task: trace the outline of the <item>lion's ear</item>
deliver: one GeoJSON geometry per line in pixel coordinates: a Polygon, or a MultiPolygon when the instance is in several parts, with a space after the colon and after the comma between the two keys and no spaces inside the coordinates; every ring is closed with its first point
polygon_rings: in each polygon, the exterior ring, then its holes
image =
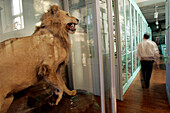
{"type": "Polygon", "coordinates": [[[56,11],[60,10],[60,7],[55,5],[54,5],[52,6],[51,6],[49,11],[50,11],[52,15],[56,13],[58,12],[56,11]]]}

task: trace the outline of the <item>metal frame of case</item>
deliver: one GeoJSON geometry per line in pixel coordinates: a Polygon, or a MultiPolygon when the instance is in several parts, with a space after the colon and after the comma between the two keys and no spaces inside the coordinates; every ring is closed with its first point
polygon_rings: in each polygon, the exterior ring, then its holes
{"type": "Polygon", "coordinates": [[[166,60],[166,90],[169,103],[170,106],[170,37],[169,39],[170,35],[170,0],[167,0],[166,3],[166,58],[165,56],[166,60]]]}

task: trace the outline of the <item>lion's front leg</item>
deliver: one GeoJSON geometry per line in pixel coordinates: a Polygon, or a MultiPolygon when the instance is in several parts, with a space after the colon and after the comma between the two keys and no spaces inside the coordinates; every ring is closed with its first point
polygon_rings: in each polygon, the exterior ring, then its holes
{"type": "Polygon", "coordinates": [[[76,95],[77,91],[76,93],[76,90],[69,90],[64,83],[64,92],[71,96],[76,95]]]}
{"type": "Polygon", "coordinates": [[[58,84],[60,88],[62,88],[64,92],[71,96],[74,95],[76,95],[76,90],[72,90],[72,91],[68,89],[66,85],[65,84],[64,79],[63,81],[62,74],[63,70],[65,70],[66,64],[64,63],[68,61],[64,61],[57,66],[55,67],[57,67],[56,72],[56,76],[59,82],[59,84],[58,84]]]}
{"type": "Polygon", "coordinates": [[[53,91],[56,93],[54,94],[59,96],[58,97],[56,101],[54,102],[56,103],[48,103],[51,105],[58,105],[58,104],[62,98],[63,92],[63,87],[59,87],[61,86],[60,83],[61,85],[60,81],[58,81],[55,71],[52,69],[51,68],[49,65],[45,64],[41,64],[38,70],[38,71],[37,75],[38,79],[43,79],[57,90],[53,91]]]}
{"type": "Polygon", "coordinates": [[[9,95],[11,96],[5,98],[4,101],[3,106],[2,104],[1,112],[0,113],[2,112],[3,113],[7,113],[8,110],[10,106],[13,101],[13,97],[14,99],[13,95],[9,95]]]}
{"type": "Polygon", "coordinates": [[[57,75],[56,75],[60,82],[60,87],[64,89],[62,90],[69,95],[72,96],[72,95],[76,95],[76,90],[69,90],[65,84],[65,83],[62,77],[62,73],[61,75],[60,72],[57,72],[57,75]]]}
{"type": "Polygon", "coordinates": [[[64,81],[62,77],[62,73],[61,73],[64,68],[64,64],[62,64],[58,66],[57,65],[58,69],[55,71],[56,70],[52,67],[54,66],[50,66],[46,64],[41,64],[38,71],[37,76],[38,74],[38,78],[42,79],[43,77],[46,81],[46,82],[53,86],[55,88],[59,90],[57,91],[56,89],[55,94],[58,95],[58,99],[56,100],[55,105],[57,105],[60,101],[62,98],[63,92],[64,92],[71,96],[71,95],[75,95],[76,94],[76,90],[74,90],[70,91],[66,86],[64,81]]]}
{"type": "Polygon", "coordinates": [[[3,109],[1,109],[4,102],[4,98],[6,97],[1,96],[1,93],[0,96],[0,113],[1,113],[1,110],[3,109]]]}
{"type": "Polygon", "coordinates": [[[58,104],[62,98],[63,92],[64,91],[60,88],[58,86],[54,92],[56,96],[57,94],[58,98],[54,101],[56,102],[49,102],[49,104],[53,106],[54,105],[58,105],[58,104]]]}

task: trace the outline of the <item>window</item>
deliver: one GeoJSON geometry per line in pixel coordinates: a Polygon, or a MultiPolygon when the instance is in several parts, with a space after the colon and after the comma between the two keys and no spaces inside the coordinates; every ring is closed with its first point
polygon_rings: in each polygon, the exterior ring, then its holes
{"type": "Polygon", "coordinates": [[[13,22],[12,20],[13,24],[13,31],[23,29],[24,27],[23,15],[22,0],[12,0],[12,16],[13,22]]]}

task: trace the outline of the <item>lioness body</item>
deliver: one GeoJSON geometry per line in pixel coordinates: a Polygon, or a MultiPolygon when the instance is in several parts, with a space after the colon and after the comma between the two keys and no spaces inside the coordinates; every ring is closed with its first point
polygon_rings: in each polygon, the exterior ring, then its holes
{"type": "MultiPolygon", "coordinates": [[[[44,15],[41,20],[43,25],[36,29],[35,33],[31,36],[19,38],[11,39],[0,43],[0,111],[5,113],[12,102],[13,98],[11,94],[22,90],[30,86],[35,84],[38,80],[37,78],[44,78],[47,82],[51,84],[60,91],[56,93],[59,97],[56,102],[56,106],[62,97],[63,91],[70,95],[75,95],[77,91],[71,91],[67,89],[62,78],[60,71],[67,63],[68,59],[68,55],[70,46],[68,37],[67,30],[65,30],[67,23],[71,22],[78,23],[77,19],[71,16],[67,17],[67,12],[61,10],[56,6],[51,6],[51,9],[46,13],[44,15]],[[67,21],[63,23],[59,21],[61,19],[55,19],[61,16],[65,16],[67,21]],[[50,22],[46,21],[49,20],[50,22]]],[[[74,27],[68,26],[70,29],[74,27]]]]}

